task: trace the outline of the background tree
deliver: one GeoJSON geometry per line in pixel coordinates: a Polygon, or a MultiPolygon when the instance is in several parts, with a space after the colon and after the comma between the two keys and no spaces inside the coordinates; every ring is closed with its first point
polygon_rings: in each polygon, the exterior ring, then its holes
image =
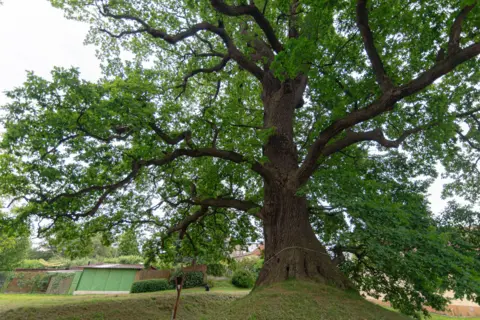
{"type": "MultiPolygon", "coordinates": [[[[26,257],[31,245],[29,237],[28,227],[25,225],[17,225],[15,229],[11,228],[6,229],[5,224],[0,224],[0,271],[10,271],[19,266],[26,257]]],[[[5,219],[5,215],[0,212],[0,221],[6,222],[5,219]]]]}
{"type": "Polygon", "coordinates": [[[90,234],[78,232],[78,230],[60,230],[53,236],[48,237],[47,242],[50,249],[56,257],[72,259],[83,258],[93,258],[96,260],[101,260],[118,256],[117,249],[112,247],[113,239],[107,237],[101,234],[90,234]]]}
{"type": "Polygon", "coordinates": [[[427,305],[438,308],[446,303],[440,291],[449,289],[472,300],[479,296],[478,263],[473,250],[450,245],[453,235],[437,227],[425,199],[430,179],[436,176],[435,166],[439,161],[456,181],[446,188],[450,195],[468,196],[475,202],[479,179],[477,164],[480,153],[478,90],[480,42],[480,8],[475,0],[408,1],[350,0],[339,1],[321,0],[222,1],[158,0],[50,0],[73,18],[93,24],[88,41],[99,46],[99,54],[104,62],[105,78],[96,83],[81,81],[77,70],[54,69],[51,81],[29,74],[24,86],[7,93],[12,102],[5,106],[3,151],[0,162],[2,192],[27,201],[20,219],[35,215],[49,222],[40,232],[69,238],[101,232],[108,238],[126,228],[143,226],[153,230],[146,252],[150,256],[174,257],[174,250],[198,251],[207,246],[219,254],[233,246],[259,237],[257,230],[262,227],[265,244],[265,263],[257,282],[257,286],[291,278],[311,279],[345,288],[352,287],[384,295],[397,307],[411,314],[427,305]],[[123,49],[132,52],[134,57],[129,63],[119,58],[123,49]],[[172,234],[179,234],[180,245],[172,234]]]}
{"type": "Polygon", "coordinates": [[[120,237],[119,241],[118,250],[118,254],[122,256],[126,256],[133,255],[139,256],[141,255],[139,249],[139,244],[136,233],[133,229],[127,229],[120,237]]]}

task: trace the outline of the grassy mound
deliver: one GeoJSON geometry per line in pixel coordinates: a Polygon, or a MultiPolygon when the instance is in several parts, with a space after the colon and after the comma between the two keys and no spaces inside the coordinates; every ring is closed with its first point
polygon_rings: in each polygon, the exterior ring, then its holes
{"type": "MultiPolygon", "coordinates": [[[[197,290],[183,290],[178,319],[185,320],[221,320],[304,319],[325,319],[344,320],[359,319],[366,320],[381,319],[404,320],[409,319],[397,313],[392,312],[368,302],[356,294],[344,292],[331,287],[305,282],[290,281],[268,287],[260,288],[245,296],[245,292],[221,291],[204,292],[197,290]]],[[[49,303],[45,298],[45,305],[37,304],[33,307],[17,307],[0,314],[0,319],[71,320],[102,320],[113,319],[117,320],[138,319],[170,319],[175,297],[174,292],[164,292],[120,296],[116,297],[66,297],[57,304],[49,303]]]]}
{"type": "Polygon", "coordinates": [[[405,320],[410,318],[370,303],[354,292],[345,292],[331,287],[309,282],[288,281],[283,283],[257,289],[246,297],[236,300],[221,310],[216,310],[212,313],[200,319],[256,320],[277,319],[291,319],[348,320],[354,319],[369,320],[389,319],[394,320],[405,320]]]}

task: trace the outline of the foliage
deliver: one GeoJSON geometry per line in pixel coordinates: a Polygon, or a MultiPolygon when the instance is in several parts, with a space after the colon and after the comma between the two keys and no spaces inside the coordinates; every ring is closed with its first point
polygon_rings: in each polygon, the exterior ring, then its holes
{"type": "Polygon", "coordinates": [[[186,277],[184,282],[184,286],[185,288],[189,288],[198,287],[204,285],[205,281],[204,280],[204,276],[203,272],[196,271],[192,271],[190,272],[186,272],[185,275],[186,277]]]}
{"type": "Polygon", "coordinates": [[[170,285],[168,280],[166,279],[151,279],[149,280],[135,281],[132,285],[130,292],[131,293],[137,293],[150,292],[161,291],[171,289],[171,285],[170,285]]]}
{"type": "Polygon", "coordinates": [[[130,264],[139,264],[143,263],[144,259],[142,256],[134,255],[129,255],[127,256],[121,256],[114,258],[107,258],[103,260],[103,262],[108,263],[130,264]]]}
{"type": "Polygon", "coordinates": [[[18,268],[27,269],[44,269],[45,267],[45,265],[38,260],[29,259],[25,259],[19,264],[18,268]]]}
{"type": "Polygon", "coordinates": [[[207,280],[206,284],[210,287],[208,288],[211,288],[215,287],[215,281],[212,279],[207,279],[207,280]]]}
{"type": "Polygon", "coordinates": [[[127,229],[120,237],[118,248],[118,254],[122,256],[140,256],[139,245],[137,237],[135,230],[131,229],[127,229]]]}
{"type": "Polygon", "coordinates": [[[50,280],[52,290],[57,290],[60,285],[64,280],[69,279],[75,277],[75,274],[71,273],[53,273],[50,280]]]}
{"type": "Polygon", "coordinates": [[[223,264],[219,263],[215,263],[213,264],[208,264],[207,267],[207,274],[210,275],[220,277],[224,275],[226,271],[226,267],[223,264]]]}
{"type": "MultiPolygon", "coordinates": [[[[276,201],[291,193],[308,203],[308,220],[338,266],[360,290],[384,296],[405,313],[416,316],[426,305],[441,309],[447,301],[440,294],[447,289],[474,301],[480,299],[480,272],[475,232],[468,231],[451,216],[436,220],[426,201],[430,184],[438,176],[437,163],[445,168],[444,178],[451,178],[444,191],[444,197],[461,196],[474,208],[480,193],[480,177],[477,166],[480,155],[479,113],[480,37],[478,30],[480,7],[474,0],[409,1],[381,0],[302,1],[290,8],[290,1],[236,1],[234,8],[222,1],[158,0],[125,1],[51,0],[52,4],[66,11],[67,17],[92,24],[87,41],[97,46],[105,77],[96,82],[83,81],[78,70],[55,68],[49,80],[29,72],[24,85],[7,93],[9,101],[3,108],[1,122],[5,128],[0,147],[0,194],[27,202],[17,202],[17,216],[0,220],[0,230],[14,230],[34,216],[48,222],[38,232],[52,239],[59,255],[73,257],[113,257],[112,250],[104,250],[118,235],[131,228],[151,230],[142,250],[149,262],[174,263],[178,257],[191,257],[209,263],[226,258],[234,247],[259,239],[265,213],[276,203],[269,192],[279,186],[276,201]],[[132,53],[130,61],[121,60],[125,51],[132,53]]],[[[470,210],[453,210],[471,215],[470,210]]]]}
{"type": "Polygon", "coordinates": [[[55,254],[53,251],[40,249],[38,248],[30,248],[30,250],[29,250],[26,258],[30,260],[36,260],[40,259],[47,260],[54,258],[55,254]]]}
{"type": "Polygon", "coordinates": [[[258,275],[259,270],[260,270],[263,265],[263,259],[261,259],[257,257],[249,257],[239,260],[235,260],[231,262],[230,267],[234,272],[240,270],[245,270],[256,275],[258,275]]]}
{"type": "Polygon", "coordinates": [[[41,272],[14,272],[10,277],[17,279],[17,286],[21,288],[30,288],[29,293],[40,292],[46,292],[48,286],[51,278],[52,278],[52,274],[45,273],[41,272]]]}
{"type": "Polygon", "coordinates": [[[55,255],[64,258],[72,259],[89,258],[99,260],[106,258],[111,258],[117,255],[116,253],[116,249],[111,246],[113,240],[109,237],[103,234],[97,234],[85,236],[80,234],[70,234],[68,230],[62,230],[64,233],[58,233],[53,237],[49,237],[48,240],[49,247],[54,250],[55,255]]]}
{"type": "Polygon", "coordinates": [[[232,284],[240,288],[250,288],[254,286],[255,280],[254,276],[251,271],[245,270],[238,270],[234,272],[232,279],[232,284]]]}
{"type": "Polygon", "coordinates": [[[264,259],[262,258],[260,259],[258,259],[255,263],[253,267],[253,272],[258,275],[260,271],[263,267],[264,263],[264,259]]]}
{"type": "Polygon", "coordinates": [[[19,266],[24,258],[26,257],[31,245],[29,238],[28,226],[24,223],[14,229],[2,229],[2,220],[7,217],[0,212],[0,271],[9,271],[19,266]]]}
{"type": "Polygon", "coordinates": [[[8,271],[0,271],[0,293],[4,291],[8,285],[9,281],[12,279],[13,273],[14,272],[8,271]]]}
{"type": "Polygon", "coordinates": [[[480,213],[470,205],[461,205],[451,200],[443,213],[437,218],[440,228],[453,235],[457,234],[458,238],[457,241],[461,241],[461,247],[469,247],[473,249],[480,247],[480,213]]]}

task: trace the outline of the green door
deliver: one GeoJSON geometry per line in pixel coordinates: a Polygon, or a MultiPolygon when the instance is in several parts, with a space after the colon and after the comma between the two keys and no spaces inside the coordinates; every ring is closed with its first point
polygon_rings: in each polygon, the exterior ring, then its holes
{"type": "Polygon", "coordinates": [[[134,281],[137,270],[131,269],[95,269],[86,268],[84,270],[76,291],[130,291],[131,286],[134,281]]]}

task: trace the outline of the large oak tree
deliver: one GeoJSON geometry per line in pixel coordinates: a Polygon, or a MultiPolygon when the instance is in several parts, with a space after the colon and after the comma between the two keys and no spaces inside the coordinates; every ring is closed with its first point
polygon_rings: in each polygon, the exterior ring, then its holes
{"type": "Polygon", "coordinates": [[[69,18],[85,21],[93,25],[87,41],[98,46],[106,78],[96,83],[82,81],[77,70],[54,69],[51,81],[30,74],[24,86],[8,93],[12,102],[5,106],[1,191],[17,200],[23,219],[33,215],[42,218],[41,232],[71,238],[100,231],[112,233],[123,228],[150,226],[153,235],[146,245],[146,254],[167,256],[174,250],[209,258],[213,252],[226,255],[231,246],[254,238],[257,226],[263,228],[265,264],[257,281],[257,286],[292,278],[313,280],[384,295],[397,307],[411,314],[426,304],[439,308],[446,303],[440,291],[450,289],[473,300],[480,292],[477,251],[474,244],[449,229],[438,228],[426,201],[427,190],[440,161],[453,181],[445,190],[445,196],[460,195],[474,202],[479,187],[478,162],[480,151],[478,88],[480,43],[480,7],[476,1],[282,0],[230,1],[216,0],[50,0],[54,5],[64,9],[69,18]]]}

